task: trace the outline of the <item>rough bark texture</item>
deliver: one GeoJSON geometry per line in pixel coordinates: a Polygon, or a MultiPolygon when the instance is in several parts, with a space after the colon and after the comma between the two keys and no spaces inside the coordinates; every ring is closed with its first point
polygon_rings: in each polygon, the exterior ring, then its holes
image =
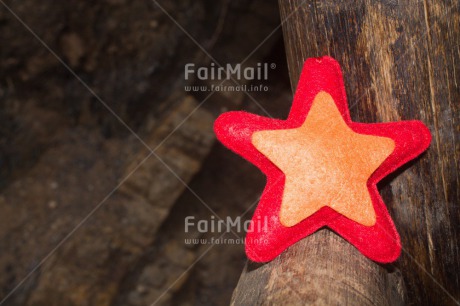
{"type": "Polygon", "coordinates": [[[304,60],[309,57],[331,55],[341,62],[353,121],[372,122],[418,119],[426,123],[434,137],[429,151],[378,186],[401,236],[404,250],[399,260],[393,266],[382,266],[365,259],[345,242],[327,229],[322,230],[292,247],[273,262],[258,267],[248,264],[233,295],[233,304],[266,304],[306,302],[316,304],[388,305],[403,303],[422,305],[456,305],[460,298],[459,273],[459,180],[458,171],[459,149],[460,53],[460,6],[458,2],[424,1],[284,1],[279,1],[284,35],[292,88],[295,88],[304,60]],[[398,270],[402,274],[408,295],[405,301],[404,296],[398,270]]]}
{"type": "MultiPolygon", "coordinates": [[[[218,279],[201,274],[207,269],[212,272],[218,268],[210,264],[193,271],[194,280],[206,280],[208,288],[215,286],[219,290],[183,290],[188,274],[176,281],[192,262],[199,257],[199,248],[186,247],[182,237],[161,243],[168,233],[161,229],[190,181],[198,173],[214,142],[211,122],[222,109],[235,107],[243,102],[244,93],[215,93],[201,104],[209,92],[187,92],[184,87],[194,81],[184,79],[184,64],[193,63],[198,67],[210,65],[211,59],[152,1],[107,0],[94,2],[41,0],[37,1],[3,1],[0,8],[0,174],[0,305],[149,305],[161,297],[157,304],[168,305],[185,295],[198,299],[217,299],[216,305],[227,305],[237,278],[242,265],[224,252],[218,259],[230,268],[220,274],[226,283],[216,286],[218,279]],[[15,17],[6,6],[20,18],[120,117],[124,120],[163,161],[152,155],[136,169],[149,153],[135,137],[15,17]],[[151,257],[147,256],[158,245],[165,249],[151,257]],[[77,230],[73,231],[81,221],[85,221],[77,230]],[[94,208],[96,212],[85,219],[94,208]],[[123,181],[134,170],[134,175],[123,181]]],[[[158,1],[164,10],[221,64],[238,63],[247,57],[279,23],[276,1],[255,1],[251,3],[202,0],[158,1]]],[[[275,35],[246,61],[246,66],[262,60],[276,40],[275,35]]],[[[168,223],[176,232],[183,233],[184,218],[172,218],[175,223],[168,223]]],[[[202,203],[198,203],[208,217],[212,214],[202,203]]],[[[235,249],[241,258],[244,254],[241,249],[235,249]]],[[[198,196],[204,197],[204,187],[198,196]]],[[[208,183],[207,193],[213,192],[208,183]]]]}
{"type": "Polygon", "coordinates": [[[264,265],[248,262],[244,270],[237,287],[234,292],[232,305],[374,305],[404,305],[405,299],[405,288],[399,271],[395,270],[391,272],[364,257],[352,246],[340,237],[328,230],[324,229],[302,240],[271,262],[264,265]]]}

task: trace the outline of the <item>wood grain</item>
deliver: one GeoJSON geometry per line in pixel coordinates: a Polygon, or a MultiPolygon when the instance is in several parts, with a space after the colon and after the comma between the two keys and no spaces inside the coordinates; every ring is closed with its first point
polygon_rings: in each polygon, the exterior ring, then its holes
{"type": "Polygon", "coordinates": [[[326,228],[296,244],[272,262],[260,267],[248,262],[233,296],[233,305],[275,304],[321,304],[384,305],[406,304],[419,305],[454,305],[459,303],[460,296],[459,273],[459,232],[460,212],[458,163],[460,155],[459,143],[460,65],[460,3],[455,1],[320,1],[280,0],[279,2],[292,88],[295,89],[304,60],[309,57],[329,55],[337,59],[342,66],[351,114],[354,121],[379,122],[416,119],[421,120],[430,128],[433,138],[431,146],[422,156],[379,184],[381,193],[400,234],[404,250],[402,256],[394,265],[384,266],[368,261],[346,242],[326,228]],[[403,283],[408,288],[406,298],[403,283]]]}
{"type": "Polygon", "coordinates": [[[405,287],[399,271],[395,270],[391,271],[374,263],[363,256],[352,246],[340,237],[329,230],[323,229],[295,244],[270,263],[261,265],[248,261],[232,297],[232,305],[341,305],[345,304],[354,305],[405,305],[405,287]]]}

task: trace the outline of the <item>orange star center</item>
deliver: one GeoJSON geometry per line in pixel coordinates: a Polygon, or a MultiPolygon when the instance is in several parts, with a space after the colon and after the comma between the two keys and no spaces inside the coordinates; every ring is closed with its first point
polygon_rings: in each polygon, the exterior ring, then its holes
{"type": "Polygon", "coordinates": [[[355,132],[347,125],[330,95],[325,92],[319,92],[315,98],[305,122],[299,128],[282,130],[268,130],[255,132],[252,137],[252,144],[284,173],[286,178],[279,217],[281,224],[288,227],[293,226],[310,216],[324,206],[328,206],[348,218],[365,226],[373,226],[376,221],[376,216],[366,183],[372,174],[394,150],[395,145],[392,139],[378,136],[359,134],[355,132]]]}

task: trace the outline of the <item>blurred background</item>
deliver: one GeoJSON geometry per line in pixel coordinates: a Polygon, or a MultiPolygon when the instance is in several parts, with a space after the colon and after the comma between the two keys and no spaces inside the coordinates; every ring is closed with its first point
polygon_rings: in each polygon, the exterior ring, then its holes
{"type": "Polygon", "coordinates": [[[250,219],[264,184],[264,177],[256,168],[216,143],[212,128],[213,120],[224,111],[239,109],[283,119],[288,112],[292,95],[286,65],[277,1],[184,0],[170,1],[107,0],[97,1],[13,1],[2,0],[0,7],[0,272],[0,305],[227,305],[246,260],[243,244],[186,243],[186,239],[237,238],[245,233],[202,233],[195,227],[184,231],[184,219],[188,216],[203,220],[234,218],[250,219]],[[254,92],[193,90],[185,86],[212,86],[216,80],[185,79],[184,66],[193,63],[196,68],[241,63],[242,67],[256,67],[258,63],[267,63],[270,67],[267,80],[224,81],[228,85],[265,86],[268,90],[254,92]]]}

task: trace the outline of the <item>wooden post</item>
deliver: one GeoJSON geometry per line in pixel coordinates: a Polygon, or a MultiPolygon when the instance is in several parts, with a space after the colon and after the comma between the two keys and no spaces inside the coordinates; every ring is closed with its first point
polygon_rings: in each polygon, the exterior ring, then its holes
{"type": "Polygon", "coordinates": [[[232,298],[232,305],[365,305],[404,305],[405,295],[404,283],[398,270],[391,272],[364,257],[351,245],[329,230],[323,229],[292,246],[273,261],[263,265],[248,262],[243,272],[232,298]]]}
{"type": "Polygon", "coordinates": [[[328,229],[323,229],[294,245],[272,262],[262,265],[248,262],[232,297],[232,305],[288,304],[367,305],[399,305],[407,303],[431,305],[459,303],[459,229],[460,219],[458,177],[459,146],[460,64],[459,46],[460,38],[460,9],[458,3],[446,3],[439,1],[350,1],[323,1],[279,0],[289,70],[293,91],[297,83],[304,60],[309,57],[330,55],[339,61],[343,70],[351,114],[354,121],[377,122],[418,119],[426,123],[432,132],[433,141],[427,153],[379,185],[380,191],[400,233],[404,250],[400,259],[393,265],[380,265],[365,258],[352,246],[328,229]]]}

